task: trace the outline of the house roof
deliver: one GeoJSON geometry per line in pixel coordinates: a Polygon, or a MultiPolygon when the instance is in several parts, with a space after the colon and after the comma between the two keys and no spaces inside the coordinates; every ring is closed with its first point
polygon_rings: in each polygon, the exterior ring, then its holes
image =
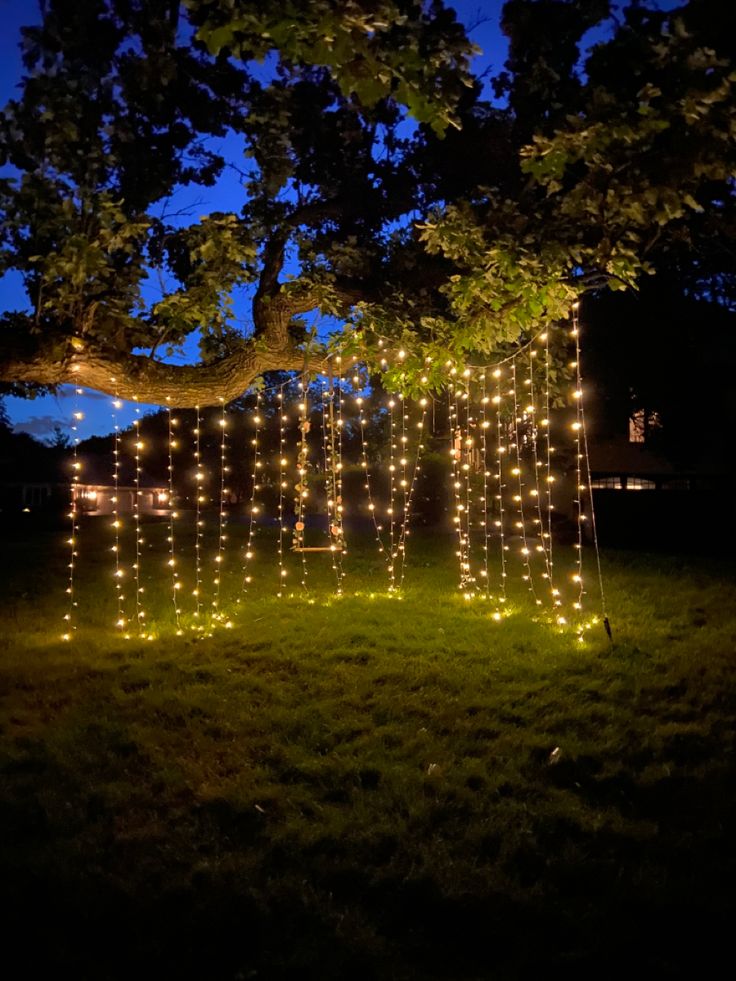
{"type": "Polygon", "coordinates": [[[677,473],[675,468],[665,457],[654,451],[644,443],[633,443],[622,437],[615,437],[610,439],[591,441],[589,448],[590,466],[592,471],[599,473],[640,475],[664,475],[677,473]]]}
{"type": "MultiPolygon", "coordinates": [[[[79,483],[101,487],[113,487],[113,466],[111,457],[80,453],[78,459],[82,465],[79,474],[79,483]]],[[[134,487],[135,483],[135,462],[126,457],[121,460],[118,475],[118,486],[134,487]]],[[[152,477],[142,468],[139,478],[139,487],[144,488],[160,488],[165,486],[165,481],[152,477]]]]}

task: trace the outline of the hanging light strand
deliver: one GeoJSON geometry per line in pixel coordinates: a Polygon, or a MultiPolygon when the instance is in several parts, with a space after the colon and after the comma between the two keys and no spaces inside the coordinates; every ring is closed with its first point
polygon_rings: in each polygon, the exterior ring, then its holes
{"type": "Polygon", "coordinates": [[[79,423],[84,415],[79,409],[79,397],[83,390],[75,386],[74,393],[71,429],[72,435],[72,471],[70,483],[70,509],[68,515],[70,523],[70,535],[67,541],[69,547],[68,578],[66,591],[68,598],[67,610],[64,616],[65,629],[61,639],[70,641],[77,628],[77,620],[76,615],[78,604],[75,591],[76,587],[75,576],[78,551],[80,496],[80,481],[81,463],[78,456],[79,438],[79,423]]]}
{"type": "Polygon", "coordinates": [[[214,582],[215,591],[212,603],[214,616],[216,620],[221,618],[220,606],[221,600],[221,583],[224,572],[224,566],[226,554],[226,546],[228,538],[227,529],[228,524],[227,503],[228,489],[226,485],[229,469],[227,461],[227,429],[228,425],[227,410],[224,398],[220,397],[221,409],[219,424],[221,430],[220,447],[220,472],[219,495],[218,532],[218,544],[215,559],[216,566],[214,582]]]}
{"type": "MultiPolygon", "coordinates": [[[[576,587],[577,598],[573,603],[573,607],[578,613],[578,637],[582,640],[582,627],[583,603],[585,592],[583,571],[584,573],[583,544],[584,538],[583,525],[585,518],[583,510],[583,502],[582,463],[583,459],[581,438],[582,434],[581,406],[578,385],[579,362],[576,357],[574,364],[576,376],[576,387],[573,393],[575,408],[575,420],[572,425],[574,444],[575,468],[575,491],[574,502],[577,528],[576,553],[576,571],[572,576],[572,580],[576,587]]],[[[573,343],[576,343],[578,332],[574,316],[570,333],[573,343]]]]}
{"type": "Polygon", "coordinates": [[[202,551],[204,522],[202,515],[204,472],[201,455],[201,416],[199,404],[195,408],[194,448],[195,466],[195,587],[193,591],[195,602],[194,617],[199,619],[201,615],[202,603],[202,551]]]}
{"type": "Polygon", "coordinates": [[[376,514],[376,506],[372,496],[370,471],[368,457],[368,444],[365,434],[365,415],[363,409],[364,399],[358,395],[355,400],[358,410],[358,417],[361,447],[361,465],[365,480],[364,487],[367,493],[368,507],[374,529],[378,552],[385,556],[386,552],[382,537],[382,527],[378,522],[376,514]]]}
{"type": "Polygon", "coordinates": [[[599,585],[602,618],[606,632],[610,639],[612,635],[607,611],[598,537],[596,523],[587,432],[585,420],[584,396],[580,340],[579,303],[575,302],[573,306],[573,326],[575,343],[576,367],[576,401],[579,411],[578,418],[581,428],[584,457],[585,476],[589,498],[591,532],[596,560],[597,573],[599,585]]]}
{"type": "Polygon", "coordinates": [[[247,539],[243,562],[243,579],[242,588],[245,593],[253,581],[252,564],[255,557],[254,543],[257,530],[257,519],[260,509],[258,496],[260,472],[262,467],[260,456],[260,430],[262,419],[260,412],[261,408],[261,394],[259,390],[255,394],[255,403],[252,418],[254,429],[250,442],[253,449],[253,467],[251,473],[251,494],[249,506],[249,518],[247,539]]]}
{"type": "Polygon", "coordinates": [[[545,382],[544,394],[545,464],[546,505],[547,519],[547,546],[550,575],[550,587],[554,607],[561,607],[560,591],[555,582],[554,572],[553,495],[555,477],[552,471],[552,434],[550,370],[551,366],[550,349],[550,331],[546,330],[541,337],[544,344],[545,382]]]}
{"type": "Polygon", "coordinates": [[[537,606],[541,601],[536,597],[530,560],[530,550],[527,536],[526,519],[523,496],[524,492],[524,484],[520,442],[521,438],[519,426],[520,419],[519,412],[517,380],[517,367],[515,359],[511,364],[513,410],[514,421],[513,425],[515,458],[515,466],[511,469],[516,478],[517,493],[515,496],[517,504],[518,519],[516,525],[519,531],[522,544],[520,550],[524,571],[522,577],[526,583],[531,596],[537,606]]]}
{"type": "Polygon", "coordinates": [[[457,547],[456,554],[459,566],[459,588],[463,587],[464,581],[463,568],[463,541],[461,521],[461,511],[459,469],[459,461],[461,454],[461,435],[459,431],[459,421],[457,415],[457,398],[454,380],[448,387],[448,405],[449,451],[451,463],[451,472],[453,507],[454,513],[452,518],[457,536],[457,547]]]}
{"type": "Polygon", "coordinates": [[[284,409],[284,392],[287,382],[280,385],[277,397],[277,408],[279,424],[278,471],[278,483],[279,487],[278,504],[278,534],[277,541],[278,581],[277,598],[283,597],[284,582],[287,576],[287,571],[284,561],[284,554],[283,539],[286,530],[284,524],[284,506],[285,490],[287,485],[285,468],[288,462],[286,455],[286,432],[285,428],[288,418],[284,409]]]}
{"type": "Polygon", "coordinates": [[[340,370],[341,356],[337,355],[335,359],[338,367],[338,373],[336,382],[331,372],[330,379],[334,394],[333,411],[332,417],[335,427],[334,437],[337,455],[336,466],[336,510],[341,548],[337,556],[337,563],[339,571],[339,592],[341,593],[343,589],[345,574],[343,562],[344,556],[347,552],[347,544],[345,539],[344,516],[345,512],[343,490],[343,428],[344,424],[343,415],[343,406],[344,400],[341,382],[340,370]]]}
{"type": "MultiPolygon", "coordinates": [[[[408,467],[409,463],[408,454],[409,450],[408,446],[409,440],[408,433],[407,400],[402,392],[399,396],[401,411],[401,426],[399,440],[399,484],[401,500],[401,519],[399,527],[395,564],[398,563],[399,571],[399,590],[403,584],[404,572],[404,554],[406,547],[407,517],[409,488],[408,467]]],[[[418,442],[422,441],[420,435],[418,442]]]]}
{"type": "Polygon", "coordinates": [[[483,579],[486,598],[490,598],[489,542],[491,533],[490,528],[488,498],[489,491],[488,480],[491,475],[488,466],[488,440],[487,436],[490,425],[488,418],[488,405],[490,400],[487,391],[487,383],[485,371],[480,376],[481,395],[480,404],[480,429],[482,480],[482,493],[480,501],[482,508],[482,515],[481,522],[483,534],[483,565],[481,573],[483,579]]]}
{"type": "Polygon", "coordinates": [[[552,578],[552,571],[548,549],[549,534],[546,530],[543,515],[542,486],[540,480],[540,469],[545,465],[539,457],[538,447],[539,433],[539,425],[548,430],[548,416],[543,417],[540,424],[536,396],[536,389],[534,379],[534,371],[536,362],[537,348],[529,348],[529,373],[528,380],[529,386],[529,403],[527,407],[527,417],[530,428],[530,438],[534,485],[530,493],[533,499],[536,511],[536,517],[534,521],[538,528],[539,542],[535,549],[543,555],[545,571],[542,575],[547,581],[551,601],[553,605],[555,599],[552,578]]]}
{"type": "Polygon", "coordinates": [[[134,581],[135,595],[136,623],[139,634],[144,632],[146,612],[144,607],[143,598],[144,587],[142,577],[142,548],[145,543],[142,532],[140,509],[141,485],[141,457],[144,445],[141,439],[140,428],[140,407],[136,405],[135,409],[134,430],[134,501],[133,505],[135,546],[134,581]]]}
{"type": "Polygon", "coordinates": [[[308,568],[305,549],[306,503],[309,494],[308,483],[309,453],[308,436],[310,429],[308,393],[309,379],[305,369],[299,385],[301,393],[299,407],[299,435],[297,461],[297,482],[295,486],[295,504],[294,547],[299,553],[301,557],[301,585],[304,592],[308,592],[308,568]]]}
{"type": "Polygon", "coordinates": [[[179,593],[182,585],[179,577],[176,547],[176,522],[179,516],[175,504],[174,469],[174,452],[178,445],[175,434],[179,419],[174,417],[170,401],[167,397],[168,439],[168,490],[169,520],[168,535],[169,557],[168,562],[171,573],[171,589],[176,631],[177,635],[181,635],[181,611],[179,599],[179,593]]]}
{"type": "MultiPolygon", "coordinates": [[[[341,481],[342,464],[335,405],[336,392],[331,363],[328,376],[323,388],[322,415],[322,423],[324,447],[324,468],[328,531],[328,539],[330,543],[332,567],[335,577],[337,595],[342,595],[344,573],[342,563],[343,537],[343,507],[341,481]]],[[[336,394],[339,401],[339,386],[336,394]]]]}
{"type": "MultiPolygon", "coordinates": [[[[452,519],[456,527],[458,546],[456,553],[459,564],[459,588],[465,591],[469,585],[469,563],[467,553],[467,544],[464,532],[464,506],[461,495],[462,483],[463,436],[459,408],[459,386],[454,379],[448,391],[448,413],[450,425],[450,451],[452,463],[452,477],[455,514],[452,519]]],[[[451,368],[451,375],[455,374],[457,369],[451,368]]]]}
{"type": "Polygon", "coordinates": [[[464,408],[464,436],[462,440],[462,452],[461,467],[463,479],[464,503],[464,528],[463,532],[466,545],[466,591],[465,595],[468,600],[477,589],[476,580],[472,567],[472,474],[474,462],[474,439],[471,433],[472,420],[471,413],[471,395],[470,369],[466,368],[463,372],[465,383],[461,401],[465,403],[464,408]]]}
{"type": "Polygon", "coordinates": [[[112,403],[113,435],[113,478],[112,517],[114,565],[113,575],[115,590],[117,614],[115,624],[117,630],[124,630],[127,624],[125,613],[125,599],[122,581],[124,575],[121,552],[121,531],[123,524],[120,515],[120,467],[121,439],[118,412],[122,407],[122,403],[116,396],[112,403]]]}
{"type": "MultiPolygon", "coordinates": [[[[419,403],[422,410],[421,418],[417,423],[418,432],[416,449],[403,514],[399,546],[400,561],[399,590],[403,588],[407,559],[407,544],[406,540],[410,533],[410,521],[411,507],[420,468],[421,457],[424,447],[423,443],[428,401],[426,398],[422,398],[419,403]]],[[[408,445],[402,445],[402,453],[407,457],[409,449],[408,445]]]]}
{"type": "Polygon", "coordinates": [[[387,511],[389,520],[389,552],[390,560],[388,564],[389,582],[389,592],[396,592],[396,561],[397,557],[395,535],[395,529],[396,465],[396,429],[394,413],[396,399],[391,395],[388,400],[389,438],[389,454],[388,475],[389,503],[387,511]]]}
{"type": "Polygon", "coordinates": [[[331,554],[333,572],[336,574],[335,556],[333,540],[333,532],[335,513],[335,500],[336,494],[334,482],[334,462],[332,452],[328,407],[331,396],[327,379],[323,378],[321,384],[320,412],[319,410],[322,448],[322,465],[325,500],[325,509],[326,531],[327,540],[333,550],[331,554]]]}
{"type": "MultiPolygon", "coordinates": [[[[505,511],[504,502],[505,476],[503,463],[507,453],[507,448],[504,437],[503,418],[502,372],[500,368],[496,368],[493,375],[497,383],[496,392],[492,399],[496,407],[497,451],[497,470],[498,492],[496,496],[498,504],[498,518],[494,520],[499,533],[500,563],[500,574],[498,602],[499,606],[506,603],[507,597],[507,569],[506,554],[508,547],[505,540],[505,511]]],[[[497,620],[502,615],[499,607],[494,616],[497,620]]]]}

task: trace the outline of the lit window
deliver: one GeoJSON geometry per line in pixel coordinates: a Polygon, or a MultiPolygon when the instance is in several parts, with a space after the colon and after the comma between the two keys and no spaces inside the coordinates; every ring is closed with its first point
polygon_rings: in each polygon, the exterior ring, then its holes
{"type": "Polygon", "coordinates": [[[629,442],[634,443],[645,443],[645,421],[644,410],[639,410],[630,416],[629,421],[629,442]]]}
{"type": "Polygon", "coordinates": [[[597,478],[591,480],[590,485],[592,489],[615,489],[620,490],[622,486],[620,477],[610,476],[608,477],[597,478]]]}
{"type": "Polygon", "coordinates": [[[656,485],[654,481],[646,479],[634,477],[628,477],[626,480],[626,490],[652,490],[656,489],[656,485]]]}
{"type": "Polygon", "coordinates": [[[650,411],[645,413],[645,409],[639,409],[630,416],[629,421],[629,442],[634,443],[645,443],[647,438],[653,431],[661,428],[661,420],[658,412],[654,411],[650,411]]]}

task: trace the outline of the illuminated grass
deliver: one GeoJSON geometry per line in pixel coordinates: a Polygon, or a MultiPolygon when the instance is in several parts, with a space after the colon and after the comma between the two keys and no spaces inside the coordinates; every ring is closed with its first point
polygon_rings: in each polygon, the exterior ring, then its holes
{"type": "MultiPolygon", "coordinates": [[[[362,593],[323,603],[256,594],[242,604],[234,627],[208,638],[164,636],[152,642],[122,641],[108,628],[114,611],[102,555],[80,586],[81,612],[93,622],[69,644],[59,642],[64,553],[46,558],[46,538],[11,546],[6,560],[0,667],[0,804],[3,889],[12,900],[8,934],[22,939],[27,972],[51,967],[79,978],[183,977],[212,978],[512,978],[564,971],[570,976],[609,976],[633,961],[654,978],[698,972],[727,942],[736,859],[734,778],[736,590],[725,565],[663,558],[608,557],[607,570],[615,645],[598,629],[587,643],[518,612],[494,624],[490,606],[454,596],[452,539],[427,535],[412,539],[414,569],[405,599],[385,596],[380,559],[355,556],[346,588],[362,593]]],[[[332,574],[314,562],[314,584],[332,574]]],[[[166,557],[157,539],[149,559],[166,557]]],[[[524,593],[514,594],[510,606],[520,611],[524,593]]],[[[151,598],[153,618],[165,619],[151,598]]]]}

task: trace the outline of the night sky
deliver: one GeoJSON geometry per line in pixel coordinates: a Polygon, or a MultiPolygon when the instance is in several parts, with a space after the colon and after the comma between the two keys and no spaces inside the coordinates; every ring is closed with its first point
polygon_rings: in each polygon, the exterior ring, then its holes
{"type": "MultiPolygon", "coordinates": [[[[21,78],[22,68],[19,49],[20,27],[39,20],[38,5],[34,0],[0,0],[0,103],[4,103],[15,95],[15,88],[21,78]]],[[[458,0],[452,5],[465,25],[480,24],[472,29],[470,37],[484,51],[473,66],[478,75],[490,66],[493,73],[501,69],[506,55],[506,40],[498,29],[503,0],[458,0]]],[[[73,390],[70,386],[63,386],[57,395],[32,400],[12,398],[5,399],[5,405],[15,429],[26,431],[41,439],[49,437],[57,424],[66,429],[70,426],[73,390]]],[[[211,188],[182,188],[179,199],[170,203],[170,207],[194,207],[193,221],[199,215],[218,210],[239,210],[242,194],[235,172],[226,168],[217,184],[211,188]]],[[[79,433],[80,438],[112,431],[111,400],[108,396],[95,393],[85,394],[79,403],[85,417],[79,433]]],[[[18,275],[11,273],[0,279],[0,311],[23,308],[28,304],[18,275]]],[[[212,146],[224,148],[224,157],[236,160],[241,156],[241,142],[234,137],[223,141],[211,140],[212,146]]],[[[190,337],[187,351],[178,361],[196,361],[196,337],[190,337]]],[[[127,404],[119,414],[119,421],[124,427],[133,421],[134,411],[131,405],[127,404]]],[[[247,297],[243,297],[241,312],[247,316],[247,297]]],[[[160,296],[159,289],[152,284],[152,298],[160,296]]]]}

